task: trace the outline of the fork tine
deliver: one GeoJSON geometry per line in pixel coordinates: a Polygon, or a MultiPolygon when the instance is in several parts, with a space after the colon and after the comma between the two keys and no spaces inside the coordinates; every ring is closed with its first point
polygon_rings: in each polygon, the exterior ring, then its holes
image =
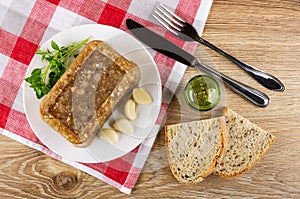
{"type": "Polygon", "coordinates": [[[174,30],[172,28],[171,29],[169,25],[158,16],[157,17],[154,13],[153,16],[162,26],[175,35],[178,35],[178,33],[174,30]]]}
{"type": "Polygon", "coordinates": [[[163,21],[164,21],[164,23],[169,25],[170,26],[174,29],[178,31],[182,30],[181,29],[181,28],[176,25],[178,24],[174,24],[173,21],[174,20],[168,19],[170,18],[166,16],[156,11],[155,10],[155,14],[163,21]]]}
{"type": "MultiPolygon", "coordinates": [[[[179,21],[173,17],[167,12],[163,10],[159,7],[157,7],[157,10],[160,11],[161,14],[158,13],[160,12],[155,11],[160,17],[166,21],[169,21],[167,22],[171,25],[172,24],[180,27],[184,27],[183,26],[182,22],[179,21]],[[163,15],[166,17],[161,16],[163,15]],[[167,18],[169,19],[166,19],[167,18]]],[[[179,32],[180,30],[176,28],[179,32]]]]}
{"type": "Polygon", "coordinates": [[[186,22],[186,21],[171,11],[161,3],[160,2],[160,6],[171,15],[177,19],[178,20],[184,23],[186,22]]]}

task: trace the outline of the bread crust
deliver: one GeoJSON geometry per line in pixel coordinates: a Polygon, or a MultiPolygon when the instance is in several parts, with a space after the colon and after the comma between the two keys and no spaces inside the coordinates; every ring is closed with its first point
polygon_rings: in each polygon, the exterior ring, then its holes
{"type": "MultiPolygon", "coordinates": [[[[111,114],[113,110],[117,105],[120,100],[121,96],[125,95],[127,91],[139,82],[140,78],[140,72],[137,65],[133,62],[129,61],[103,42],[99,40],[95,40],[88,43],[85,47],[72,63],[46,96],[45,96],[40,105],[40,114],[43,120],[70,142],[76,146],[88,146],[93,139],[96,133],[102,126],[111,114]],[[74,110],[74,92],[80,91],[83,92],[79,84],[77,89],[76,81],[79,81],[81,72],[90,72],[92,77],[85,82],[88,91],[92,85],[94,89],[94,98],[87,100],[92,100],[94,111],[97,112],[93,115],[88,117],[87,121],[82,125],[81,129],[75,127],[73,114],[74,110]],[[105,98],[98,93],[101,87],[100,82],[110,84],[110,82],[104,82],[105,77],[107,80],[114,81],[118,88],[123,87],[122,91],[117,93],[116,87],[110,88],[110,89],[105,98]],[[95,64],[99,69],[99,77],[97,81],[92,78],[95,74],[94,71],[83,70],[82,66],[87,66],[87,68],[92,68],[95,64]],[[117,71],[119,79],[112,80],[111,75],[104,73],[109,70],[112,71],[117,71]],[[98,55],[94,55],[96,61],[91,64],[89,62],[97,50],[98,55]],[[103,69],[100,61],[96,60],[100,56],[101,60],[105,60],[107,64],[103,64],[103,69]],[[99,103],[98,105],[96,100],[102,98],[99,103]],[[134,76],[129,78],[128,74],[134,76]],[[65,98],[65,102],[61,101],[65,98]],[[58,111],[59,107],[62,110],[58,111]],[[93,85],[91,82],[95,82],[93,85]]],[[[79,110],[84,110],[84,106],[79,110]]]]}

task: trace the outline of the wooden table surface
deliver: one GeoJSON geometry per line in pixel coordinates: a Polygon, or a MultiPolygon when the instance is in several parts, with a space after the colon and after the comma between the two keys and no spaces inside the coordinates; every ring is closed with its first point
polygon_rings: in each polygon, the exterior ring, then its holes
{"type": "MultiPolygon", "coordinates": [[[[208,18],[203,37],[215,45],[249,63],[273,74],[282,80],[286,87],[286,92],[276,92],[265,89],[247,75],[240,69],[216,53],[200,46],[196,53],[198,58],[212,62],[219,70],[232,77],[261,90],[269,95],[271,99],[270,105],[265,108],[259,108],[249,103],[230,90],[226,88],[226,105],[276,136],[277,140],[260,161],[249,171],[242,175],[229,179],[222,178],[212,175],[199,184],[193,185],[181,185],[172,175],[168,165],[164,141],[164,132],[160,132],[143,170],[131,195],[127,195],[99,180],[87,174],[49,157],[40,152],[25,146],[4,136],[1,136],[0,145],[0,198],[119,198],[168,198],[172,197],[179,198],[195,197],[213,198],[300,198],[300,101],[299,82],[300,71],[300,0],[279,0],[259,1],[247,0],[243,1],[235,0],[215,0],[208,18]]],[[[174,123],[180,118],[175,97],[167,113],[167,123],[174,123]]],[[[184,78],[186,80],[195,74],[192,69],[188,69],[184,78]]]]}

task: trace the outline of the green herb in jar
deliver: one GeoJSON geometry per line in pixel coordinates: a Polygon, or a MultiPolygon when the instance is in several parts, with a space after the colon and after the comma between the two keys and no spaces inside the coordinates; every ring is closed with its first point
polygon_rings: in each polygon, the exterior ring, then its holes
{"type": "Polygon", "coordinates": [[[196,79],[190,83],[190,86],[193,91],[192,96],[193,94],[193,97],[196,101],[198,105],[202,106],[204,105],[208,105],[211,103],[208,100],[208,87],[205,81],[201,78],[198,78],[196,79]]]}
{"type": "Polygon", "coordinates": [[[211,77],[206,75],[199,75],[194,77],[187,83],[187,84],[184,90],[184,95],[185,99],[187,102],[189,104],[194,108],[201,111],[209,110],[216,106],[219,103],[220,99],[220,89],[219,85],[217,81],[211,77]]]}

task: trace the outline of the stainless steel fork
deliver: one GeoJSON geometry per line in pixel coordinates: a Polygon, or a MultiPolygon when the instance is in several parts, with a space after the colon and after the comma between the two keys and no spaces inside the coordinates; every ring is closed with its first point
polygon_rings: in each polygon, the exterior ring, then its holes
{"type": "Polygon", "coordinates": [[[196,30],[193,26],[177,15],[171,11],[165,6],[162,4],[159,5],[153,15],[154,18],[164,27],[172,33],[181,39],[188,41],[195,41],[200,43],[214,50],[230,60],[244,70],[257,81],[268,89],[276,91],[284,91],[285,87],[281,81],[277,78],[272,75],[254,67],[246,63],[241,61],[210,43],[199,36],[196,30]]]}

